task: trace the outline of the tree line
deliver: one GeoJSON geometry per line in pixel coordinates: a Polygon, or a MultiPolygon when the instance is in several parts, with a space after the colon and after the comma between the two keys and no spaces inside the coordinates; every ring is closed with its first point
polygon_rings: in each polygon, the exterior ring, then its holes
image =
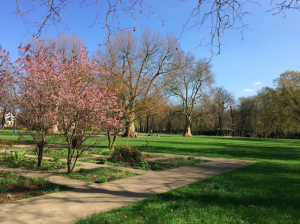
{"type": "MultiPolygon", "coordinates": [[[[122,112],[122,120],[124,129],[123,136],[132,137],[136,135],[136,131],[144,132],[181,133],[185,136],[196,134],[224,135],[225,129],[230,130],[230,135],[235,136],[255,135],[267,137],[271,135],[293,136],[298,133],[298,127],[297,112],[299,114],[297,93],[299,86],[297,72],[288,71],[275,80],[276,88],[266,87],[259,91],[256,96],[244,97],[235,100],[234,95],[223,87],[214,87],[214,80],[215,74],[212,73],[210,61],[204,58],[197,58],[192,53],[184,51],[171,33],[165,35],[145,29],[140,37],[136,37],[132,31],[121,31],[110,38],[108,42],[93,53],[92,57],[93,63],[96,63],[97,72],[105,75],[94,77],[93,82],[98,82],[109,91],[117,92],[118,102],[122,112]]],[[[60,63],[65,64],[72,58],[79,58],[85,45],[83,40],[79,36],[62,34],[56,38],[49,38],[43,37],[30,39],[28,43],[32,52],[36,53],[46,50],[50,59],[58,51],[60,55],[60,63]]],[[[9,109],[2,104],[2,128],[4,124],[4,115],[9,109]]],[[[58,133],[58,124],[52,124],[52,133],[58,133]]],[[[92,82],[85,74],[80,74],[88,82],[92,82]]],[[[4,57],[2,57],[2,64],[4,64],[4,57]]]]}
{"type": "MultiPolygon", "coordinates": [[[[223,87],[212,88],[210,94],[201,102],[196,103],[192,114],[193,119],[190,124],[191,134],[196,135],[225,135],[224,131],[230,129],[230,136],[251,137],[259,137],[268,138],[272,137],[289,138],[300,138],[300,115],[300,72],[294,71],[286,71],[274,80],[275,87],[264,87],[260,90],[254,96],[242,97],[235,99],[233,94],[229,92],[223,87]]],[[[186,134],[187,122],[182,118],[185,118],[181,112],[185,108],[179,101],[166,101],[165,110],[158,114],[153,114],[152,116],[141,119],[137,125],[140,131],[149,133],[150,131],[163,133],[186,134]]]]}

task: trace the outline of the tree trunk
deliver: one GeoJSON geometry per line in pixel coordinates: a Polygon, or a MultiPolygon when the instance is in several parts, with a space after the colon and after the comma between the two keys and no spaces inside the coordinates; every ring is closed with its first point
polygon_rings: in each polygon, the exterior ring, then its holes
{"type": "Polygon", "coordinates": [[[149,123],[150,119],[150,114],[147,114],[146,117],[146,132],[149,133],[150,133],[150,127],[149,123]]]}
{"type": "Polygon", "coordinates": [[[232,133],[232,137],[234,137],[235,132],[234,134],[235,130],[235,126],[233,112],[232,107],[230,104],[230,108],[231,122],[231,128],[233,129],[232,133]]]}
{"type": "Polygon", "coordinates": [[[6,123],[5,117],[6,109],[4,106],[3,111],[3,113],[1,123],[1,129],[4,129],[5,121],[6,123]]]}
{"type": "Polygon", "coordinates": [[[56,134],[58,133],[58,124],[55,124],[52,126],[51,133],[56,134]]]}
{"type": "Polygon", "coordinates": [[[114,151],[114,148],[116,139],[118,132],[118,130],[115,130],[114,133],[113,139],[111,142],[111,137],[109,131],[108,132],[107,131],[108,135],[109,149],[113,151],[114,151]]]}
{"type": "Polygon", "coordinates": [[[76,163],[79,156],[78,151],[80,148],[82,144],[82,136],[78,135],[80,136],[74,136],[71,142],[72,145],[69,145],[68,150],[68,160],[67,158],[68,173],[70,173],[72,172],[74,168],[76,163]],[[72,161],[74,154],[76,148],[77,150],[77,152],[75,160],[72,167],[71,164],[72,166],[72,161]],[[70,147],[72,146],[72,148],[70,147]]]}
{"type": "Polygon", "coordinates": [[[183,136],[186,137],[192,137],[191,130],[191,118],[187,117],[186,120],[186,124],[185,131],[183,136]]]}
{"type": "Polygon", "coordinates": [[[134,137],[135,135],[135,126],[134,121],[135,119],[134,108],[132,105],[128,111],[127,110],[127,115],[125,125],[125,132],[123,136],[124,137],[134,137]]]}
{"type": "Polygon", "coordinates": [[[39,151],[38,152],[38,167],[41,167],[42,165],[43,154],[45,143],[43,140],[42,142],[38,142],[37,145],[39,151]]]}
{"type": "Polygon", "coordinates": [[[172,127],[171,120],[168,120],[166,130],[167,135],[168,134],[172,134],[172,127]]]}
{"type": "Polygon", "coordinates": [[[140,119],[140,127],[139,132],[142,132],[142,119],[140,119]]]}
{"type": "Polygon", "coordinates": [[[127,120],[125,125],[126,129],[124,134],[123,137],[134,137],[135,135],[135,128],[134,121],[129,121],[127,120]]]}
{"type": "Polygon", "coordinates": [[[218,118],[219,122],[219,128],[220,136],[223,136],[223,132],[222,127],[223,121],[222,123],[223,114],[219,113],[219,120],[218,118]]]}

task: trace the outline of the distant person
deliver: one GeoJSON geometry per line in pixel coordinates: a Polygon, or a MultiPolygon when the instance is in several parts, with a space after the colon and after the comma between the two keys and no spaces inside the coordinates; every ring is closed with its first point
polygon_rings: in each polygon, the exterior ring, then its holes
{"type": "Polygon", "coordinates": [[[159,134],[157,134],[156,137],[159,137],[159,134]]]}
{"type": "Polygon", "coordinates": [[[14,128],[13,131],[13,135],[17,135],[16,132],[16,128],[14,128]]]}

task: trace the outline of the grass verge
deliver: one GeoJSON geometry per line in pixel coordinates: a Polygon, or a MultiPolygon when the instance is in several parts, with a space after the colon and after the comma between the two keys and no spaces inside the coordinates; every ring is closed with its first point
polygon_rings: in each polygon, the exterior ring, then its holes
{"type": "Polygon", "coordinates": [[[172,163],[184,164],[193,165],[204,163],[209,161],[205,160],[198,159],[194,157],[187,157],[189,158],[181,157],[173,157],[175,158],[161,159],[155,161],[158,161],[172,163]]]}
{"type": "Polygon", "coordinates": [[[23,176],[13,174],[11,171],[0,171],[0,203],[4,203],[23,199],[37,196],[71,189],[71,188],[67,186],[54,184],[48,181],[41,178],[27,178],[23,176]]]}
{"type": "MultiPolygon", "coordinates": [[[[16,159],[11,156],[2,156],[4,157],[0,157],[0,165],[2,165],[10,167],[23,169],[27,170],[38,171],[47,171],[51,170],[67,168],[67,162],[59,160],[49,159],[43,159],[42,166],[40,167],[37,166],[38,160],[37,158],[29,157],[25,157],[18,159],[16,159]]],[[[76,163],[75,167],[76,166],[81,166],[81,164],[76,163]]]]}
{"type": "Polygon", "coordinates": [[[136,169],[156,171],[162,171],[170,169],[174,169],[182,167],[183,166],[178,165],[164,164],[160,164],[152,162],[143,161],[139,164],[130,164],[126,162],[113,162],[109,161],[109,158],[88,158],[84,159],[81,159],[78,161],[85,162],[100,164],[103,164],[120,167],[124,167],[136,169]]]}
{"type": "MultiPolygon", "coordinates": [[[[68,150],[66,149],[56,150],[52,150],[46,149],[45,151],[44,149],[43,156],[46,157],[54,157],[52,158],[56,157],[60,159],[66,159],[68,156],[68,150]]],[[[37,155],[37,152],[34,150],[27,150],[26,153],[30,155],[37,155]]],[[[80,155],[79,159],[80,157],[91,156],[88,153],[84,152],[80,155]]],[[[74,154],[74,156],[77,154],[76,149],[74,150],[76,150],[74,154]]]]}
{"type": "Polygon", "coordinates": [[[84,181],[88,182],[101,183],[120,180],[125,178],[137,176],[142,174],[126,171],[115,169],[103,167],[102,168],[86,169],[82,168],[77,171],[70,173],[72,174],[64,173],[55,173],[54,175],[66,177],[71,179],[75,179],[84,181]]]}

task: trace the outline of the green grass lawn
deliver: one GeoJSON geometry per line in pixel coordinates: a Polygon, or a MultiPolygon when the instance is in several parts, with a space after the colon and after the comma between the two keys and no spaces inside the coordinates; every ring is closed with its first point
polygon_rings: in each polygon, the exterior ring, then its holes
{"type": "Polygon", "coordinates": [[[102,183],[106,182],[115,181],[129,177],[132,177],[141,175],[141,174],[128,171],[126,171],[115,169],[104,167],[99,167],[101,168],[87,169],[82,168],[78,170],[80,171],[76,171],[69,174],[67,173],[55,173],[54,175],[66,177],[71,179],[75,179],[89,182],[102,183]]]}
{"type": "Polygon", "coordinates": [[[62,190],[67,190],[72,188],[63,185],[59,185],[52,183],[47,180],[43,180],[42,178],[26,178],[26,177],[14,174],[10,171],[0,171],[0,204],[13,201],[22,199],[51,193],[58,192],[62,190]]]}
{"type": "MultiPolygon", "coordinates": [[[[28,170],[37,171],[41,171],[59,169],[67,168],[67,162],[59,160],[49,159],[43,159],[41,167],[37,167],[38,159],[39,158],[27,157],[23,157],[19,159],[14,158],[11,156],[0,156],[0,165],[1,165],[14,168],[18,168],[28,170]]],[[[75,166],[81,166],[81,164],[76,162],[75,166]]]]}
{"type": "MultiPolygon", "coordinates": [[[[195,136],[191,138],[186,138],[178,136],[162,136],[158,138],[147,138],[151,145],[155,147],[152,151],[199,156],[253,160],[261,162],[234,171],[225,173],[208,179],[190,184],[165,193],[154,196],[128,206],[79,220],[76,224],[109,223],[170,223],[174,224],[187,223],[250,223],[300,223],[300,153],[299,140],[271,139],[243,138],[228,138],[195,136]]],[[[139,146],[146,143],[143,138],[130,138],[127,144],[139,146]]],[[[116,144],[126,144],[127,139],[119,138],[116,144]]]]}
{"type": "Polygon", "coordinates": [[[207,162],[207,160],[204,160],[198,159],[194,157],[187,157],[189,158],[181,157],[174,157],[176,158],[161,159],[155,160],[158,161],[172,163],[186,164],[190,165],[194,165],[207,162]]]}
{"type": "MultiPolygon", "coordinates": [[[[122,208],[114,210],[80,220],[77,224],[90,223],[170,223],[174,224],[187,223],[242,223],[252,224],[271,223],[300,223],[300,140],[278,139],[240,138],[229,138],[198,136],[190,138],[185,138],[179,135],[160,135],[160,137],[129,138],[117,138],[116,145],[124,145],[139,146],[140,150],[145,150],[146,138],[153,147],[152,152],[161,152],[186,155],[238,159],[259,161],[258,163],[184,186],[168,192],[154,196],[122,208]]],[[[96,145],[107,149],[107,139],[96,145]]]]}

